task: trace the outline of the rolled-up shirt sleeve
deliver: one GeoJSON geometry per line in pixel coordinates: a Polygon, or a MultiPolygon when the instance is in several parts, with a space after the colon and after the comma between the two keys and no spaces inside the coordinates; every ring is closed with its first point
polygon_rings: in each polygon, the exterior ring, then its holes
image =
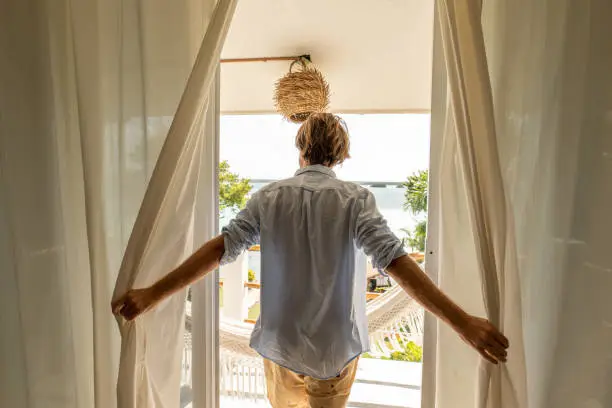
{"type": "Polygon", "coordinates": [[[259,242],[260,233],[259,210],[259,196],[256,192],[247,203],[245,208],[239,212],[235,218],[227,226],[222,229],[222,234],[224,238],[224,253],[219,264],[224,265],[235,261],[241,253],[259,242]]]}
{"type": "Polygon", "coordinates": [[[366,255],[370,257],[373,267],[385,276],[385,270],[393,260],[407,253],[401,240],[392,232],[384,218],[377,208],[375,199],[372,193],[368,191],[366,196],[360,200],[360,206],[356,222],[355,235],[356,246],[364,251],[366,255]]]}

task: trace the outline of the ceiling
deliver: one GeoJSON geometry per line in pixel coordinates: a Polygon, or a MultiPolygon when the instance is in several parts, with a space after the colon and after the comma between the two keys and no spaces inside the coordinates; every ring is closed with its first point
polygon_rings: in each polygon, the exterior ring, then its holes
{"type": "MultiPolygon", "coordinates": [[[[372,113],[377,112],[427,112],[430,108],[433,32],[433,0],[240,0],[222,54],[222,58],[245,58],[291,56],[310,54],[313,62],[325,75],[330,85],[332,94],[331,107],[334,112],[372,113]]],[[[269,113],[274,111],[272,97],[274,82],[288,71],[289,61],[271,62],[223,63],[221,70],[221,111],[226,114],[269,113]]]]}

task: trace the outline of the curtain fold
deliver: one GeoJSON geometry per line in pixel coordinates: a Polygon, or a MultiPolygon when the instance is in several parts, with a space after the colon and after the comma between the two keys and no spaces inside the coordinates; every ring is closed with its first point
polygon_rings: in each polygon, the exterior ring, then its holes
{"type": "Polygon", "coordinates": [[[144,340],[143,332],[149,335],[145,360],[132,359],[135,368],[130,372],[129,357],[121,362],[121,379],[131,372],[139,379],[121,384],[119,406],[173,407],[179,404],[182,333],[182,300],[179,295],[162,306],[159,313],[141,320],[136,328],[122,327],[122,341],[109,306],[124,252],[150,179],[156,186],[150,188],[122,267],[120,284],[145,285],[176,264],[192,249],[194,190],[214,192],[214,184],[198,185],[199,164],[215,159],[214,151],[201,152],[205,137],[215,137],[203,131],[205,103],[222,45],[236,2],[231,0],[129,1],[63,1],[9,0],[0,6],[0,295],[2,334],[0,342],[0,406],[53,408],[116,407],[120,347],[141,353],[142,341],[128,345],[130,339],[144,340]],[[189,77],[191,85],[181,98],[189,77]]]}
{"type": "Polygon", "coordinates": [[[444,154],[448,156],[442,160],[442,166],[453,166],[454,174],[447,174],[446,181],[454,177],[453,183],[461,186],[460,193],[447,191],[448,185],[443,181],[441,185],[441,199],[452,197],[455,203],[462,198],[466,204],[467,216],[461,228],[465,228],[474,246],[475,265],[478,275],[474,281],[480,284],[484,311],[488,318],[512,339],[511,359],[507,365],[495,366],[480,360],[474,405],[480,408],[495,407],[526,407],[526,389],[524,356],[521,319],[521,299],[518,290],[518,275],[512,214],[508,211],[498,152],[494,110],[489,72],[481,22],[482,2],[478,0],[466,0],[462,1],[442,0],[437,6],[448,79],[447,127],[444,136],[444,154]],[[506,307],[507,297],[511,308],[506,307]]]}

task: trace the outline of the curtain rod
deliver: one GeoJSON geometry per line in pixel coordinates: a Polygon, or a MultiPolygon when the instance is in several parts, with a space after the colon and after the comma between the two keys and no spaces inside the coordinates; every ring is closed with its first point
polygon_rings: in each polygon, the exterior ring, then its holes
{"type": "Polygon", "coordinates": [[[237,58],[221,59],[220,62],[223,63],[236,63],[255,62],[259,62],[282,61],[295,61],[304,58],[311,62],[311,57],[308,53],[307,55],[293,56],[271,57],[242,58],[237,58]]]}

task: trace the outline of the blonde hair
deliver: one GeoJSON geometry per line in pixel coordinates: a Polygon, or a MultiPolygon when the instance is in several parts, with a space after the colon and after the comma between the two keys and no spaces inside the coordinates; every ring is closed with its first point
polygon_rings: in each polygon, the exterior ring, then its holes
{"type": "Polygon", "coordinates": [[[303,159],[310,165],[321,164],[319,165],[334,166],[343,163],[346,159],[350,158],[349,151],[350,146],[348,129],[344,121],[337,116],[330,113],[316,113],[309,116],[307,120],[302,124],[297,133],[295,144],[300,151],[303,159]]]}

